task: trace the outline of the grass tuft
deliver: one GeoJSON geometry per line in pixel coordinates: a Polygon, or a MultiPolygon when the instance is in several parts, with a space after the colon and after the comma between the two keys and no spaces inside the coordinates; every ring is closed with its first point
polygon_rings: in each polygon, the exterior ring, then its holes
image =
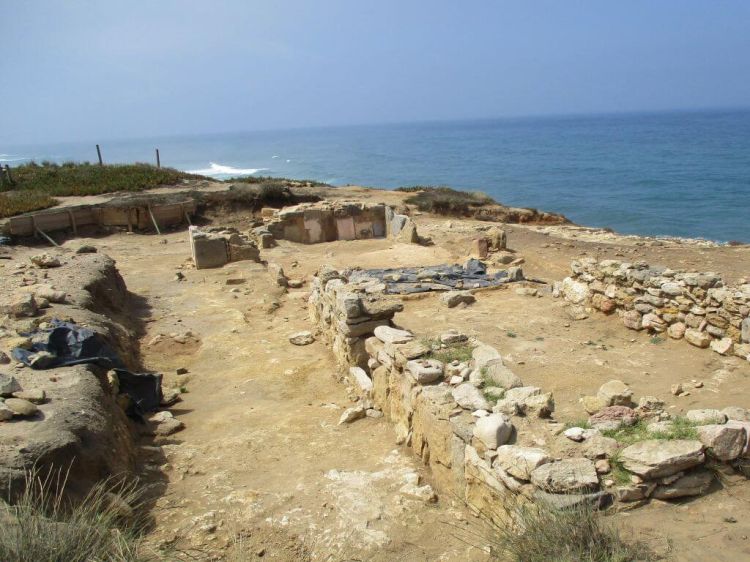
{"type": "Polygon", "coordinates": [[[483,539],[489,542],[490,559],[499,562],[620,562],[651,561],[657,559],[645,544],[626,540],[614,525],[606,521],[602,514],[586,503],[562,510],[542,502],[531,503],[520,496],[509,496],[495,508],[497,513],[478,512],[479,517],[486,529],[484,533],[474,533],[465,541],[474,544],[483,539]]]}
{"type": "Polygon", "coordinates": [[[643,420],[638,420],[635,425],[623,427],[615,430],[606,430],[601,433],[607,437],[613,438],[621,444],[625,446],[641,441],[654,439],[659,440],[692,439],[698,439],[696,425],[683,417],[679,416],[670,420],[671,426],[665,431],[652,432],[648,430],[648,424],[643,420]]]}
{"type": "Polygon", "coordinates": [[[67,502],[64,493],[66,479],[59,474],[42,477],[37,471],[27,472],[25,490],[9,504],[0,502],[0,560],[18,562],[141,562],[147,559],[143,554],[131,506],[138,502],[138,495],[134,486],[110,480],[96,485],[82,501],[74,503],[67,502]]]}

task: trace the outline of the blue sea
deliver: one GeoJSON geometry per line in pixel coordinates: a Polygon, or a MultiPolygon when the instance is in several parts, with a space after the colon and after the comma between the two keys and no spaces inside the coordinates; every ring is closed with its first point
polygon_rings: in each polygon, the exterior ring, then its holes
{"type": "MultiPolygon", "coordinates": [[[[483,190],[506,205],[532,207],[562,213],[578,224],[611,228],[620,233],[696,237],[720,241],[738,240],[750,242],[750,110],[740,111],[709,111],[528,118],[358,126],[139,139],[100,142],[105,163],[154,162],[154,148],[159,147],[163,165],[220,178],[242,175],[264,175],[314,179],[337,185],[352,184],[390,188],[413,185],[447,185],[466,190],[483,190]]],[[[93,142],[40,146],[0,146],[0,162],[12,165],[31,159],[59,161],[97,161],[93,142]]]]}

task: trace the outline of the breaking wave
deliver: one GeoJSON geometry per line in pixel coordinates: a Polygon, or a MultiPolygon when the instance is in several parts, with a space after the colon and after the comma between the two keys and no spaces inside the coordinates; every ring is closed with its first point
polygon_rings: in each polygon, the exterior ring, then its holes
{"type": "Polygon", "coordinates": [[[245,176],[254,174],[260,171],[268,170],[268,168],[237,168],[212,162],[209,162],[209,167],[207,168],[192,170],[188,170],[187,173],[209,176],[245,176]]]}

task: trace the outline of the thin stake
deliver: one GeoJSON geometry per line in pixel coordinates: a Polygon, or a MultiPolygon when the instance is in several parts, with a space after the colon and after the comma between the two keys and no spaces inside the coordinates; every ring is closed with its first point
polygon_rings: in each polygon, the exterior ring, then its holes
{"type": "Polygon", "coordinates": [[[11,186],[14,182],[11,174],[11,170],[8,164],[5,165],[5,169],[7,176],[8,181],[11,186]]]}
{"type": "Polygon", "coordinates": [[[60,246],[49,236],[36,226],[36,231],[40,234],[46,239],[53,245],[56,247],[60,246]]]}
{"type": "Polygon", "coordinates": [[[161,235],[161,233],[159,227],[152,211],[150,205],[147,208],[150,216],[157,232],[157,234],[161,235]]]}
{"type": "Polygon", "coordinates": [[[97,152],[99,165],[102,166],[103,164],[102,156],[101,154],[100,145],[98,144],[96,144],[96,148],[97,152]]]}
{"type": "Polygon", "coordinates": [[[156,155],[157,168],[160,168],[160,153],[158,148],[155,149],[156,155]]]}

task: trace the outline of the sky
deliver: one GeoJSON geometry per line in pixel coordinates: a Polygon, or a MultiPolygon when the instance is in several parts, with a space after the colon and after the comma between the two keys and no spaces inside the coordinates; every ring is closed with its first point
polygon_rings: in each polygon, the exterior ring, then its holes
{"type": "Polygon", "coordinates": [[[586,0],[451,0],[265,0],[123,0],[0,0],[0,142],[16,144],[113,139],[302,127],[514,116],[750,107],[750,2],[746,0],[586,0]]]}

